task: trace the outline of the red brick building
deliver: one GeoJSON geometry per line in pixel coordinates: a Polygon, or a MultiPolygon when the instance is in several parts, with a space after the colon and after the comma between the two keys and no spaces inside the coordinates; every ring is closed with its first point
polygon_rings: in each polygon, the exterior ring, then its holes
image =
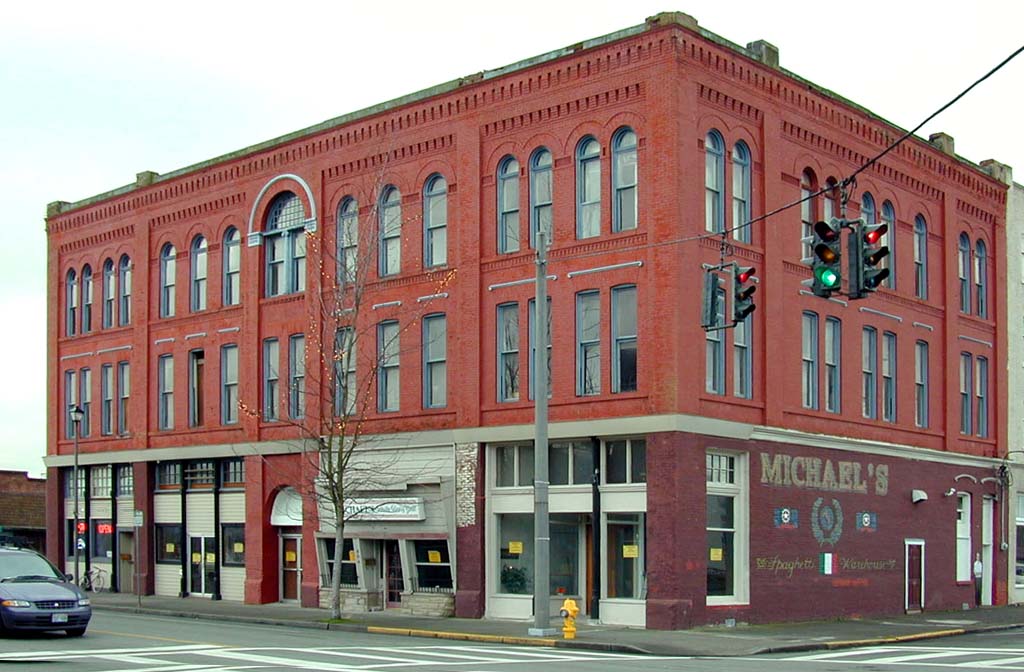
{"type": "Polygon", "coordinates": [[[0,545],[9,544],[35,549],[41,552],[45,551],[46,522],[45,497],[46,484],[44,479],[31,478],[26,472],[3,470],[0,474],[0,545]]]}
{"type": "Polygon", "coordinates": [[[955,154],[949,137],[907,141],[861,175],[848,191],[847,216],[889,223],[890,280],[867,300],[821,299],[806,291],[802,238],[815,220],[841,214],[838,189],[744,227],[744,223],[844,179],[903,133],[865,110],[778,67],[778,51],[762,41],[741,48],[703,30],[686,14],[663,14],[633,28],[412,95],[165,175],[140,173],[136,183],[81,202],[49,206],[49,443],[49,548],[56,561],[68,557],[73,424],[64,408],[77,405],[87,413],[79,435],[89,563],[107,566],[126,590],[135,571],[147,592],[269,602],[324,603],[334,530],[303,487],[312,478],[294,421],[312,418],[333,384],[314,347],[326,328],[317,301],[332,291],[330,264],[369,264],[356,372],[376,365],[365,424],[389,483],[358,498],[393,504],[349,521],[343,563],[345,609],[393,609],[528,619],[532,606],[532,342],[536,230],[549,231],[552,599],[574,594],[604,622],[670,629],[728,620],[761,621],[951,608],[974,603],[973,560],[984,563],[982,603],[1005,602],[1009,559],[1000,546],[1006,513],[996,469],[1006,446],[1005,321],[1004,272],[1006,185],[955,154]],[[705,333],[700,327],[702,264],[719,264],[724,239],[728,260],[758,269],[757,311],[736,329],[705,333]]]}

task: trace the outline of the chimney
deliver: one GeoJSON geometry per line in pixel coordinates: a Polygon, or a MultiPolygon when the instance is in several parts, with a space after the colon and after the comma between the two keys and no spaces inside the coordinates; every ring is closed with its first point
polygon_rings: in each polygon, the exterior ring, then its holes
{"type": "Polygon", "coordinates": [[[746,48],[752,57],[769,67],[777,69],[779,66],[779,48],[764,40],[758,40],[747,44],[746,48]]]}
{"type": "Polygon", "coordinates": [[[980,164],[982,169],[995,179],[1000,181],[1010,186],[1013,184],[1012,168],[1005,164],[999,162],[993,159],[982,160],[980,164]]]}
{"type": "Polygon", "coordinates": [[[936,133],[929,136],[929,143],[944,153],[955,157],[954,142],[954,138],[946,133],[936,133]]]}

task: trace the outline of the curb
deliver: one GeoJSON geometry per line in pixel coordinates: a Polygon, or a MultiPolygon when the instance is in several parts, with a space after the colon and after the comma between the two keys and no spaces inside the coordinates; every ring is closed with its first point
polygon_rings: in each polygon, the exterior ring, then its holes
{"type": "Polygon", "coordinates": [[[788,645],[782,645],[759,650],[756,654],[773,653],[790,653],[820,650],[835,650],[903,643],[956,636],[977,633],[1007,631],[1024,628],[1024,623],[1014,623],[931,631],[910,634],[854,640],[843,640],[827,642],[818,642],[788,645]]]}

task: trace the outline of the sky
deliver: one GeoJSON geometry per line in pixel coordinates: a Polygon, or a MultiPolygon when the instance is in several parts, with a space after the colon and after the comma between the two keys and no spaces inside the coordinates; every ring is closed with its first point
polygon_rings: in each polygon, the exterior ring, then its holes
{"type": "MultiPolygon", "coordinates": [[[[1024,3],[1017,0],[860,1],[856,3],[812,3],[790,0],[698,0],[519,0],[515,3],[459,2],[293,1],[286,3],[177,0],[173,3],[37,1],[5,5],[0,31],[0,193],[11,233],[0,254],[0,351],[6,352],[6,384],[0,386],[0,467],[42,476],[46,437],[46,203],[61,200],[73,202],[134,182],[136,173],[148,170],[165,173],[421,89],[643,23],[645,18],[664,11],[683,11],[695,17],[701,26],[739,45],[763,38],[779,48],[782,67],[855,102],[904,129],[912,128],[1024,44],[1024,3]]],[[[957,154],[975,162],[993,158],[1016,168],[1017,182],[1024,182],[1024,54],[925,127],[918,135],[945,132],[955,137],[957,154]]]]}

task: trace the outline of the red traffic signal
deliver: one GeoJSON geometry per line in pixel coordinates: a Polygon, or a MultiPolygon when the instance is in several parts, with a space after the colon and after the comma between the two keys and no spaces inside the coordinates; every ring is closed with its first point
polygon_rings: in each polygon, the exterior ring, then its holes
{"type": "Polygon", "coordinates": [[[737,282],[742,283],[746,283],[754,274],[756,270],[755,267],[744,267],[739,269],[738,269],[736,277],[737,282]]]}
{"type": "Polygon", "coordinates": [[[882,223],[869,228],[864,234],[864,240],[867,244],[872,245],[878,243],[887,231],[889,226],[885,223],[882,223]]]}

